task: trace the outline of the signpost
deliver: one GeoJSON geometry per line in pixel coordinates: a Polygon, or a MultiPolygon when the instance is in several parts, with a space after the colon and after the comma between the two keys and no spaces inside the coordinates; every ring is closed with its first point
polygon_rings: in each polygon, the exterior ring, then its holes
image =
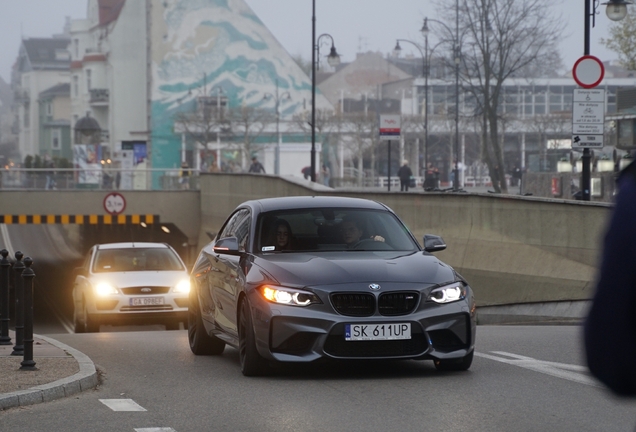
{"type": "Polygon", "coordinates": [[[572,135],[572,149],[593,148],[603,148],[603,138],[605,114],[605,89],[575,89],[573,95],[572,135]]]}
{"type": "Polygon", "coordinates": [[[401,117],[398,115],[380,115],[380,123],[379,130],[380,140],[388,140],[388,160],[387,169],[388,191],[390,191],[391,183],[391,139],[400,139],[401,129],[401,117]]]}
{"type": "MultiPolygon", "coordinates": [[[[582,89],[575,89],[573,95],[573,114],[572,149],[583,149],[582,163],[581,182],[582,201],[590,201],[590,185],[591,181],[590,164],[591,159],[590,148],[603,148],[604,119],[605,107],[605,91],[594,89],[604,78],[604,67],[602,62],[596,57],[589,55],[589,10],[586,9],[586,42],[584,55],[575,62],[573,69],[573,78],[582,89]]],[[[590,7],[587,0],[586,8],[590,7]]]]}

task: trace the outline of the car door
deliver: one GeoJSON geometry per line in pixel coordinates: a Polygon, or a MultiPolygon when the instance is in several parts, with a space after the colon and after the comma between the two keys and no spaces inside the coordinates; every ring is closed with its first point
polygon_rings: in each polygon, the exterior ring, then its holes
{"type": "MultiPolygon", "coordinates": [[[[215,323],[227,332],[237,334],[236,312],[238,297],[245,281],[245,276],[240,264],[242,258],[238,256],[214,252],[211,258],[211,271],[208,279],[210,294],[215,306],[215,323]]],[[[234,214],[220,233],[217,239],[236,237],[238,241],[240,251],[245,252],[248,242],[251,216],[251,212],[246,209],[240,209],[234,214]]]]}

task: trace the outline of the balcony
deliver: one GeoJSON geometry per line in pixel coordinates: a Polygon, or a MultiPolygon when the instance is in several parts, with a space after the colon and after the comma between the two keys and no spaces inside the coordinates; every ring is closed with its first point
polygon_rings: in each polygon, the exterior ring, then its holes
{"type": "Polygon", "coordinates": [[[18,88],[14,90],[14,102],[17,103],[25,103],[29,101],[30,99],[30,93],[29,91],[22,88],[18,88]]]}
{"type": "Polygon", "coordinates": [[[90,89],[90,104],[93,106],[109,106],[109,89],[90,89]]]}

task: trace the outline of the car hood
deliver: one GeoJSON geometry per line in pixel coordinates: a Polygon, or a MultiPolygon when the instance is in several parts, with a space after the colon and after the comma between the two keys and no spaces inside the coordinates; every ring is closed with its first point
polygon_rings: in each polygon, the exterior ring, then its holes
{"type": "Polygon", "coordinates": [[[379,283],[386,282],[397,283],[442,284],[456,280],[454,270],[434,256],[424,252],[326,252],[315,254],[280,254],[257,257],[254,263],[279,283],[284,285],[307,286],[319,286],[358,283],[379,283]]]}
{"type": "Polygon", "coordinates": [[[107,282],[119,288],[142,286],[174,286],[180,281],[184,279],[189,279],[189,275],[184,271],[141,271],[139,272],[105,272],[92,274],[89,278],[92,284],[103,282],[107,282]]]}

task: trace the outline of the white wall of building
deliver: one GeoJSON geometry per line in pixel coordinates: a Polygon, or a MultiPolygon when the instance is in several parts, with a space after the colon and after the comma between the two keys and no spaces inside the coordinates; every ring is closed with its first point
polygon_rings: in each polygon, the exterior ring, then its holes
{"type": "Polygon", "coordinates": [[[148,130],[147,83],[146,1],[127,1],[120,14],[109,36],[110,51],[109,56],[110,111],[111,117],[109,126],[111,137],[111,142],[120,142],[126,140],[147,140],[147,134],[139,134],[148,130]]]}

